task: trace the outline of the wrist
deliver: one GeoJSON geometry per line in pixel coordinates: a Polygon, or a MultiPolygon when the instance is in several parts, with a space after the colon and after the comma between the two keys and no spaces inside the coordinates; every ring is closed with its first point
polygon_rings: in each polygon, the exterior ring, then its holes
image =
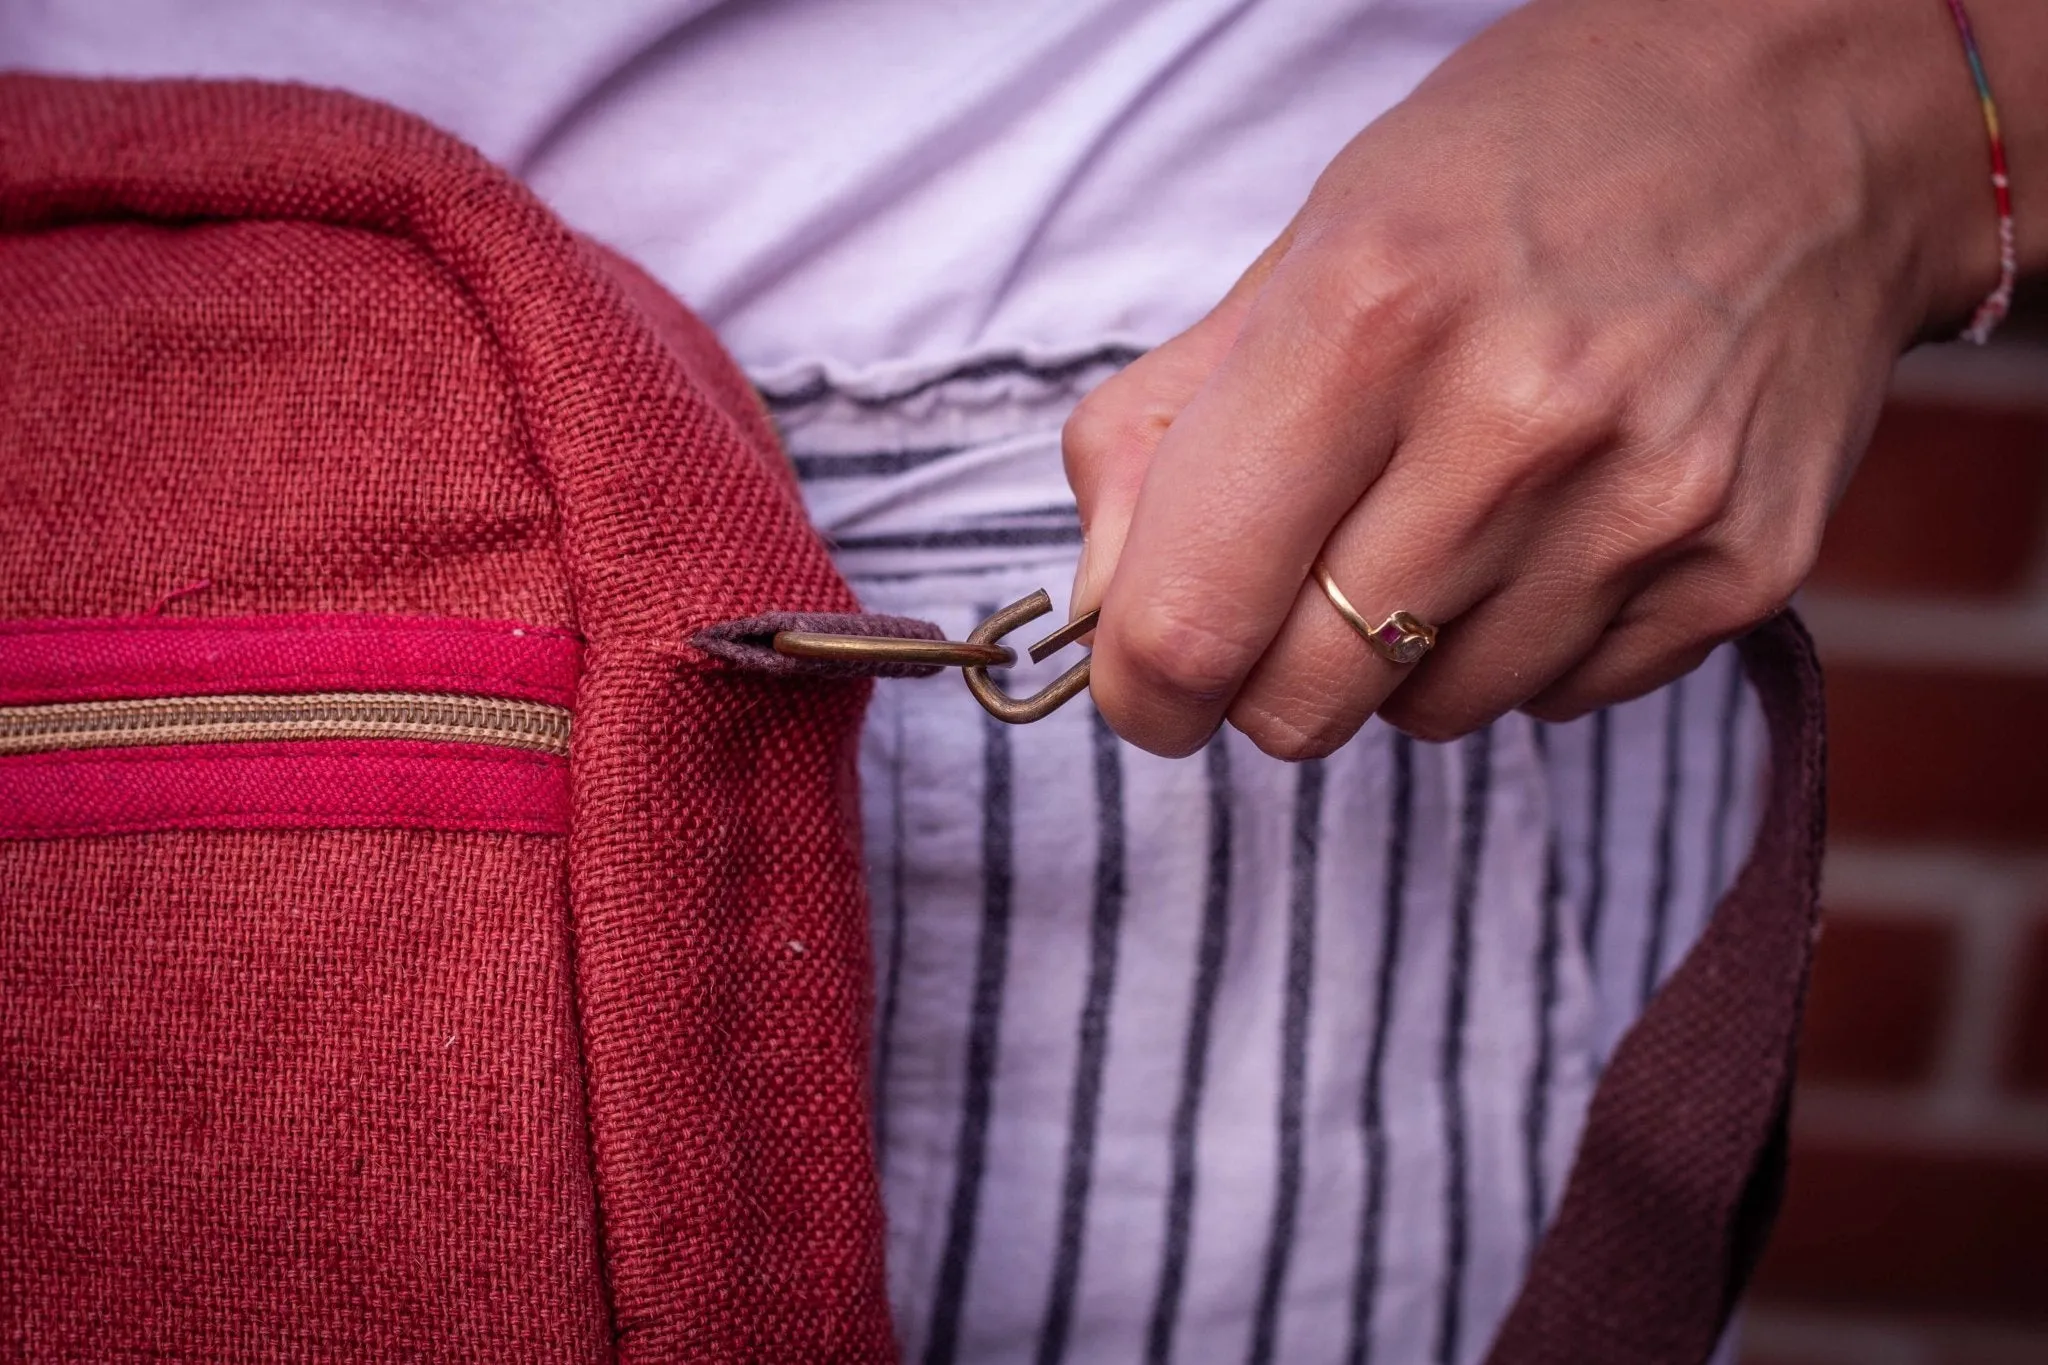
{"type": "MultiPolygon", "coordinates": [[[[1878,82],[1879,101],[1864,115],[1874,146],[1893,149],[1884,184],[1911,225],[1908,278],[1917,299],[1916,340],[1946,340],[1958,335],[2001,280],[2000,212],[1993,182],[1993,142],[1963,40],[1945,0],[1887,0],[1880,26],[1896,48],[1874,53],[1871,61],[1890,68],[1890,79],[1878,82]]],[[[2048,84],[2048,7],[2032,0],[1965,0],[1996,108],[2006,162],[2020,275],[2039,274],[2048,262],[2048,122],[2038,93],[2048,84]]]]}

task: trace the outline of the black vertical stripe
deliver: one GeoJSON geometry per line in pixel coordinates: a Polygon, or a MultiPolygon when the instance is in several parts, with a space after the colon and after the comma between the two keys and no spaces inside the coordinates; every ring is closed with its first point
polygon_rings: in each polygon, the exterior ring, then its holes
{"type": "Polygon", "coordinates": [[[1146,1359],[1149,1365],[1169,1365],[1173,1354],[1189,1255],[1196,1188],[1198,1128],[1216,1003],[1221,986],[1227,948],[1234,834],[1228,750],[1220,734],[1206,748],[1209,827],[1206,888],[1178,1098],[1172,1126],[1169,1186],[1160,1275],[1148,1331],[1146,1359]]]}
{"type": "Polygon", "coordinates": [[[1054,361],[1037,360],[1017,352],[977,357],[889,392],[857,392],[840,389],[822,375],[815,375],[793,389],[779,391],[759,390],[761,399],[771,412],[783,412],[836,397],[861,409],[880,410],[895,407],[944,386],[1017,374],[1049,384],[1067,382],[1096,368],[1120,368],[1143,354],[1143,350],[1112,342],[1080,355],[1054,361]]]}
{"type": "Polygon", "coordinates": [[[1351,1365],[1368,1365],[1372,1357],[1372,1328],[1379,1284],[1388,1146],[1385,1119],[1384,1069],[1390,1038],[1406,901],[1413,805],[1413,740],[1397,732],[1392,739],[1391,801],[1381,922],[1381,937],[1374,989],[1371,1026],[1362,1090],[1360,1118],[1363,1146],[1363,1193],[1357,1257],[1353,1282],[1351,1334],[1347,1358],[1351,1365]]]}
{"type": "Polygon", "coordinates": [[[1050,1293],[1037,1355],[1038,1365],[1057,1365],[1065,1356],[1082,1260],[1102,1087],[1108,1051],[1110,1014],[1126,890],[1122,757],[1118,741],[1099,713],[1091,713],[1098,830],[1088,976],[1080,1020],[1060,1218],[1050,1293]]]}
{"type": "Polygon", "coordinates": [[[963,526],[833,537],[832,548],[840,552],[885,551],[934,551],[952,549],[991,549],[1078,545],[1083,537],[1077,520],[1071,524],[1049,524],[963,526]]]}
{"type": "Polygon", "coordinates": [[[1275,1196],[1248,1357],[1249,1365],[1266,1365],[1274,1359],[1280,1307],[1294,1244],[1303,1174],[1309,1026],[1313,978],[1317,903],[1316,887],[1324,777],[1323,763],[1311,761],[1299,768],[1292,837],[1289,950],[1282,1036],[1275,1196]]]}
{"type": "Polygon", "coordinates": [[[907,894],[905,886],[907,847],[904,801],[906,753],[904,743],[904,707],[893,697],[893,751],[890,756],[891,850],[890,861],[891,933],[881,994],[880,1018],[877,1022],[876,1074],[873,1081],[875,1142],[878,1165],[886,1170],[889,1150],[887,1139],[888,1089],[892,1066],[907,923],[907,894]]]}
{"type": "MultiPolygon", "coordinates": [[[[1562,854],[1557,817],[1553,810],[1547,836],[1544,878],[1540,895],[1538,937],[1534,967],[1534,1031],[1532,1059],[1523,1117],[1523,1132],[1527,1201],[1526,1209],[1529,1252],[1532,1256],[1547,1222],[1548,1199],[1546,1158],[1554,1059],[1553,1014],[1555,1010],[1561,941],[1562,854]]],[[[1548,760],[1547,729],[1538,723],[1533,730],[1539,755],[1548,760]]]]}
{"type": "Polygon", "coordinates": [[[1479,890],[1491,788],[1491,729],[1479,731],[1464,742],[1466,773],[1457,866],[1454,873],[1451,934],[1440,1074],[1444,1128],[1445,1190],[1445,1265],[1434,1357],[1439,1365],[1454,1365],[1459,1357],[1469,1232],[1466,1114],[1464,1096],[1465,1033],[1468,1022],[1473,923],[1479,890]]]}
{"type": "Polygon", "coordinates": [[[801,482],[889,477],[903,474],[962,453],[967,447],[958,444],[939,447],[901,449],[840,453],[790,453],[789,460],[801,482]]]}
{"type": "Polygon", "coordinates": [[[1663,775],[1656,839],[1653,851],[1653,871],[1638,999],[1646,1007],[1661,978],[1674,889],[1677,828],[1683,773],[1684,679],[1679,679],[1667,689],[1667,714],[1664,738],[1663,775]]]}
{"type": "Polygon", "coordinates": [[[924,1359],[927,1365],[946,1365],[955,1360],[977,1224],[997,1064],[1013,894],[1013,787],[1010,726],[990,716],[984,720],[983,860],[983,902],[966,1057],[966,1081],[956,1148],[955,1177],[924,1359]]]}
{"type": "Polygon", "coordinates": [[[1587,846],[1587,890],[1581,930],[1584,951],[1590,964],[1597,964],[1607,896],[1607,831],[1610,791],[1611,712],[1603,708],[1592,715],[1588,764],[1590,789],[1587,846]]]}
{"type": "Polygon", "coordinates": [[[1712,810],[1707,861],[1707,893],[1709,910],[1731,874],[1726,866],[1727,827],[1732,817],[1737,766],[1736,751],[1745,677],[1740,661],[1729,650],[1724,660],[1726,677],[1719,715],[1716,778],[1712,810]]]}

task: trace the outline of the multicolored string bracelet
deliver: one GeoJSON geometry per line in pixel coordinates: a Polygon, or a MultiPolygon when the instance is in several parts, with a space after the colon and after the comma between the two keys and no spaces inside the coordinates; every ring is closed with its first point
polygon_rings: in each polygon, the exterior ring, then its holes
{"type": "Polygon", "coordinates": [[[2000,274],[1996,286],[1979,307],[1959,339],[1984,345],[2009,311],[2017,278],[2016,230],[2012,207],[2006,154],[1997,110],[1967,13],[1961,0],[1946,0],[1958,29],[1970,70],[1977,89],[1990,142],[1993,187],[1998,220],[2000,274]]]}

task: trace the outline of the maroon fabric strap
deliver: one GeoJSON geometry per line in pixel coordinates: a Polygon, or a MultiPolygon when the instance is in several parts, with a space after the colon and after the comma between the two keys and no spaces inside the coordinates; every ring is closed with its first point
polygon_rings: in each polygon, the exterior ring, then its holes
{"type": "Polygon", "coordinates": [[[1752,854],[1700,940],[1620,1043],[1596,1090],[1562,1205],[1487,1359],[1491,1365],[1694,1365],[1711,1356],[1776,1214],[1782,1178],[1795,1042],[1814,937],[1824,828],[1824,730],[1820,671],[1810,638],[1796,618],[1786,613],[1741,642],[1743,659],[1766,713],[1773,748],[1767,806],[1752,854]]]}
{"type": "Polygon", "coordinates": [[[889,637],[939,641],[946,638],[939,625],[919,619],[868,613],[824,613],[774,612],[715,625],[698,632],[692,642],[706,653],[748,670],[775,675],[834,677],[923,677],[941,672],[940,666],[882,661],[825,660],[784,655],[773,650],[772,639],[778,632],[795,631],[868,637],[889,637]]]}

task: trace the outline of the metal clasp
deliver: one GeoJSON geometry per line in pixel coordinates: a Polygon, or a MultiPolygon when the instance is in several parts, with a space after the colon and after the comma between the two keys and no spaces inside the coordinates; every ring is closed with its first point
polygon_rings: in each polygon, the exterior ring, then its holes
{"type": "Polygon", "coordinates": [[[848,635],[805,631],[780,631],[772,637],[774,651],[792,657],[855,663],[884,663],[926,665],[942,667],[1009,666],[1017,659],[1014,651],[1006,646],[901,637],[848,635]]]}
{"type": "MultiPolygon", "coordinates": [[[[1009,696],[989,676],[985,665],[970,666],[963,671],[966,684],[977,701],[995,718],[1013,724],[1031,723],[1050,714],[1089,686],[1092,659],[1083,658],[1038,692],[1024,699],[1009,696]]],[[[1052,611],[1050,596],[1042,588],[1026,598],[996,611],[970,634],[968,643],[992,645],[1025,623],[1052,611]]],[[[1093,611],[1077,618],[1028,649],[1033,662],[1040,662],[1096,627],[1098,613],[1093,611]]]]}
{"type": "MultiPolygon", "coordinates": [[[[1023,724],[1044,718],[1088,687],[1090,678],[1090,659],[1081,660],[1040,691],[1024,699],[1007,695],[988,674],[988,669],[1015,663],[1015,650],[998,642],[1017,628],[1052,611],[1051,597],[1043,589],[1000,609],[975,628],[965,642],[788,631],[776,633],[771,644],[777,652],[796,657],[857,662],[913,663],[962,668],[970,693],[992,715],[1008,723],[1023,724]]],[[[1095,629],[1098,613],[1092,611],[1072,621],[1028,648],[1032,662],[1040,662],[1095,629]]]]}

